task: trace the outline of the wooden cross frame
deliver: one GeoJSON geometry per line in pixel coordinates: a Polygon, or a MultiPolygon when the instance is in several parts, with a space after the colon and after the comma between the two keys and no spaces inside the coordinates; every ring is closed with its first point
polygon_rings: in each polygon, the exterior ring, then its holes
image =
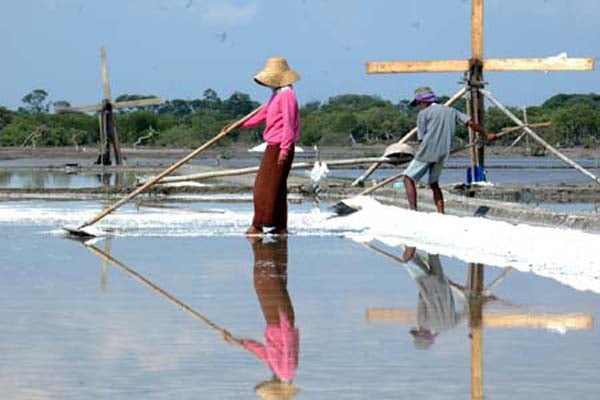
{"type": "MultiPolygon", "coordinates": [[[[467,111],[478,124],[483,125],[484,117],[483,96],[478,90],[486,85],[483,79],[483,71],[588,71],[594,70],[595,58],[573,58],[561,57],[535,58],[506,58],[484,59],[484,0],[471,0],[471,60],[465,60],[394,61],[373,61],[366,64],[366,74],[412,73],[433,72],[461,72],[470,74],[467,81],[468,93],[467,111]]],[[[472,158],[473,166],[484,167],[484,157],[483,144],[473,148],[472,158]]],[[[470,131],[470,140],[474,140],[474,133],[470,131]]]]}
{"type": "Polygon", "coordinates": [[[117,102],[112,101],[106,53],[104,46],[100,48],[101,62],[101,70],[103,90],[104,97],[102,103],[77,107],[65,107],[57,108],[57,112],[61,113],[70,112],[87,113],[94,112],[98,113],[99,122],[100,146],[100,154],[95,164],[106,165],[111,165],[111,146],[113,150],[116,164],[123,165],[123,158],[121,152],[119,140],[113,113],[114,110],[138,107],[142,107],[161,104],[165,101],[159,98],[152,98],[137,100],[117,102]]]}

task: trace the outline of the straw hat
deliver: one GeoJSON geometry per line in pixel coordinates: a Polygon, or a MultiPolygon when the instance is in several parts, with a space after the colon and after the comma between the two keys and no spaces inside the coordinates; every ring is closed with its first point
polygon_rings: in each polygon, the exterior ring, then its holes
{"type": "Polygon", "coordinates": [[[254,80],[259,84],[272,88],[277,88],[290,85],[299,80],[300,76],[290,68],[285,58],[281,57],[274,57],[267,59],[265,66],[262,71],[255,75],[254,80]]]}
{"type": "Polygon", "coordinates": [[[299,393],[300,389],[290,383],[285,382],[276,380],[272,380],[263,382],[257,385],[255,389],[258,396],[263,400],[289,400],[294,399],[295,395],[299,393]]]}
{"type": "Polygon", "coordinates": [[[397,164],[412,160],[415,154],[415,149],[411,146],[405,143],[395,143],[386,147],[384,153],[384,157],[391,158],[392,162],[397,164]]]}

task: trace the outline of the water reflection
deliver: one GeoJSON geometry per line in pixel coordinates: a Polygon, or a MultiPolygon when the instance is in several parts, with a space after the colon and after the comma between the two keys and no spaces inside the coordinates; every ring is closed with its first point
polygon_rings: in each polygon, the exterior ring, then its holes
{"type": "Polygon", "coordinates": [[[253,271],[253,284],[265,319],[264,342],[250,338],[238,338],[225,329],[157,285],[110,254],[111,243],[107,239],[104,250],[89,243],[84,245],[102,259],[101,288],[105,290],[107,283],[106,263],[114,265],[163,298],[177,306],[221,335],[226,342],[237,346],[257,358],[268,367],[271,373],[270,378],[255,385],[256,394],[263,399],[278,399],[285,400],[292,399],[300,390],[292,383],[298,369],[299,343],[299,331],[295,324],[294,310],[287,288],[288,243],[287,236],[274,239],[264,238],[249,238],[254,256],[253,271]]]}
{"type": "Polygon", "coordinates": [[[287,288],[288,237],[281,237],[273,240],[266,238],[250,238],[254,257],[254,268],[253,273],[255,290],[262,310],[266,325],[264,333],[264,344],[251,339],[245,339],[241,341],[245,348],[254,354],[269,367],[272,373],[272,378],[257,385],[256,392],[263,399],[291,399],[299,390],[292,383],[298,367],[299,341],[299,332],[295,324],[294,309],[287,288]]]}
{"type": "Polygon", "coordinates": [[[440,334],[459,325],[462,320],[466,321],[468,328],[468,338],[470,342],[470,362],[471,396],[472,400],[480,400],[484,398],[484,367],[483,358],[484,328],[527,329],[547,329],[564,333],[570,330],[589,330],[593,328],[593,317],[589,314],[577,313],[563,314],[559,313],[547,314],[538,314],[513,305],[508,301],[500,299],[493,294],[492,290],[509,276],[513,269],[507,268],[494,280],[485,287],[484,265],[477,263],[468,264],[467,276],[465,286],[454,282],[445,275],[438,255],[430,254],[421,255],[414,247],[406,246],[401,257],[371,244],[365,244],[371,249],[404,266],[417,287],[418,295],[416,310],[399,308],[387,309],[371,308],[367,310],[367,321],[372,322],[386,322],[415,325],[409,331],[414,339],[415,346],[420,349],[429,349],[440,334]],[[490,302],[496,302],[509,308],[502,311],[484,309],[490,302]],[[457,307],[457,298],[463,303],[462,307],[457,307]]]}
{"type": "Polygon", "coordinates": [[[59,169],[51,171],[38,170],[6,171],[0,171],[0,187],[5,188],[43,189],[66,188],[101,187],[110,186],[135,185],[137,178],[135,172],[99,172],[95,174],[91,172],[82,173],[67,167],[64,169],[59,169]]]}

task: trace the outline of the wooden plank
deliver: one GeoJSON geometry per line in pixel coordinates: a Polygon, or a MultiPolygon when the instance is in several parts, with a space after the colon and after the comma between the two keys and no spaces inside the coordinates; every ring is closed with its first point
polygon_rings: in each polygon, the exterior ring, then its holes
{"type": "Polygon", "coordinates": [[[595,69],[595,58],[571,58],[549,57],[547,58],[501,58],[484,60],[484,70],[487,71],[590,71],[595,69]]]}
{"type": "MultiPolygon", "coordinates": [[[[533,329],[554,329],[577,330],[592,330],[594,326],[594,319],[591,314],[579,313],[557,313],[535,314],[523,312],[515,312],[511,313],[502,311],[487,310],[483,312],[483,326],[490,328],[533,329]]],[[[417,314],[415,310],[411,308],[368,308],[366,311],[366,318],[368,322],[377,323],[404,324],[417,324],[417,314]]]]}
{"type": "Polygon", "coordinates": [[[369,74],[406,73],[433,72],[463,72],[469,70],[469,60],[427,60],[425,61],[379,61],[367,62],[366,67],[366,73],[369,74]]]}
{"type": "Polygon", "coordinates": [[[164,100],[159,98],[149,98],[147,99],[135,100],[113,103],[113,109],[120,109],[137,107],[141,107],[154,105],[158,105],[164,103],[164,100]]]}
{"type": "Polygon", "coordinates": [[[93,104],[95,105],[90,105],[78,107],[71,107],[57,108],[55,112],[59,113],[76,112],[81,113],[98,112],[102,110],[102,104],[93,104]]]}
{"type": "Polygon", "coordinates": [[[471,51],[473,59],[481,60],[483,59],[484,17],[484,9],[483,11],[484,4],[484,0],[472,0],[471,25],[471,51]]]}
{"type": "MultiPolygon", "coordinates": [[[[186,175],[172,176],[163,178],[159,183],[168,183],[194,181],[208,179],[242,175],[256,173],[260,167],[256,167],[250,167],[235,169],[208,172],[186,175]]],[[[379,163],[384,162],[389,162],[394,160],[384,157],[369,157],[367,158],[341,159],[339,160],[322,160],[328,167],[344,166],[363,164],[375,162],[379,163]]],[[[314,162],[302,162],[298,163],[294,163],[290,166],[292,170],[299,169],[306,169],[314,167],[314,162]]]]}
{"type": "MultiPolygon", "coordinates": [[[[592,71],[595,67],[595,58],[558,58],[549,57],[547,58],[504,58],[488,59],[483,61],[484,70],[489,71],[592,71]]],[[[378,61],[366,62],[366,74],[410,73],[441,72],[463,72],[469,70],[469,60],[426,60],[422,61],[414,60],[412,61],[378,61]]]]}

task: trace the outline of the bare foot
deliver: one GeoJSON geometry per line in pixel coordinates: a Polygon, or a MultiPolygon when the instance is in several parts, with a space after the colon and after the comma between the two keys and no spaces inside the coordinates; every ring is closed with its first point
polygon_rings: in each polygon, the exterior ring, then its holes
{"type": "Polygon", "coordinates": [[[263,234],[263,232],[261,228],[258,228],[254,226],[251,226],[245,233],[246,236],[259,236],[263,234]]]}
{"type": "Polygon", "coordinates": [[[268,234],[273,235],[281,235],[283,236],[288,235],[288,230],[284,228],[275,228],[267,232],[268,234]]]}

